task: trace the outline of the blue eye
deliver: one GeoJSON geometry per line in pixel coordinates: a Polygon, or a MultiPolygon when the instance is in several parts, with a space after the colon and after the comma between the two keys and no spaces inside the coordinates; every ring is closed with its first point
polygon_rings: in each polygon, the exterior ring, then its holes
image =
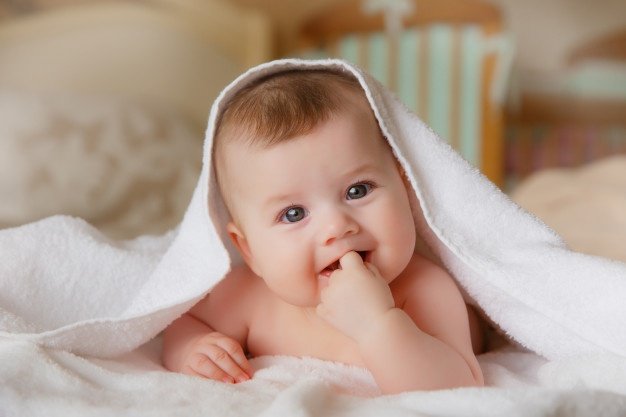
{"type": "Polygon", "coordinates": [[[372,185],[367,183],[360,183],[351,186],[347,191],[346,198],[349,200],[359,199],[364,197],[371,192],[372,185]]]}
{"type": "Polygon", "coordinates": [[[286,223],[293,223],[297,222],[301,220],[306,216],[306,212],[304,208],[297,206],[293,206],[284,211],[280,218],[280,221],[286,223]]]}

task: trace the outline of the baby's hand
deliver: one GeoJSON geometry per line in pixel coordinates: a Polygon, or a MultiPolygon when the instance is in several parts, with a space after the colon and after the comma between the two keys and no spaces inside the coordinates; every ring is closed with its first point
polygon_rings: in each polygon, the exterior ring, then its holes
{"type": "Polygon", "coordinates": [[[349,252],[340,259],[341,269],[335,270],[331,275],[328,286],[322,290],[320,303],[317,307],[317,314],[343,333],[358,342],[371,326],[373,322],[395,306],[395,302],[388,284],[383,279],[375,266],[369,263],[364,263],[359,255],[355,252],[349,252]]]}
{"type": "Polygon", "coordinates": [[[243,382],[250,379],[253,371],[240,345],[237,341],[218,332],[212,332],[200,336],[190,342],[183,360],[182,373],[203,377],[228,383],[234,383],[243,382]]]}

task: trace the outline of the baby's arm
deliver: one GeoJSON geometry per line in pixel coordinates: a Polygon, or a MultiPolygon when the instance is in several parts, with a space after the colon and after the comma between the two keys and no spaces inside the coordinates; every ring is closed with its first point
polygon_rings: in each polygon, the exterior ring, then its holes
{"type": "Polygon", "coordinates": [[[459,291],[452,279],[444,270],[422,258],[412,261],[407,271],[393,283],[395,300],[402,300],[402,305],[396,305],[390,289],[372,265],[363,265],[358,255],[342,260],[342,270],[332,276],[330,286],[325,290],[319,310],[322,316],[356,341],[364,361],[384,393],[393,393],[412,390],[426,390],[483,385],[483,376],[472,350],[466,308],[459,291]]]}
{"type": "Polygon", "coordinates": [[[165,330],[162,357],[165,367],[170,370],[232,383],[248,380],[253,372],[244,352],[247,331],[245,310],[239,303],[243,297],[246,283],[239,270],[235,270],[214,288],[210,294],[198,303],[188,312],[175,321],[165,330]]]}
{"type": "Polygon", "coordinates": [[[432,263],[418,279],[407,280],[405,291],[407,291],[404,305],[391,309],[371,328],[367,338],[361,342],[361,348],[367,358],[368,365],[383,388],[392,392],[403,391],[408,389],[442,389],[467,386],[484,386],[483,375],[472,349],[466,306],[457,287],[450,276],[443,270],[432,263]]]}

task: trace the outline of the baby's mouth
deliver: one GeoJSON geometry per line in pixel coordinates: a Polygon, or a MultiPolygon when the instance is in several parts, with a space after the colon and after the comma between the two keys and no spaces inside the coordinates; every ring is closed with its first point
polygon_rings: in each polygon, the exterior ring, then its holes
{"type": "MultiPolygon", "coordinates": [[[[336,260],[321,271],[321,275],[325,276],[329,276],[336,270],[341,268],[339,260],[336,260]]],[[[369,251],[356,251],[362,259],[365,263],[368,259],[369,251]]]]}

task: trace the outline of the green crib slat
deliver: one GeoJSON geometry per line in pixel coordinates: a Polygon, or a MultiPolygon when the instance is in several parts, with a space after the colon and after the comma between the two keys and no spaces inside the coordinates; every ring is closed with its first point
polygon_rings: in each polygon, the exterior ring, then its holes
{"type": "Polygon", "coordinates": [[[481,78],[484,38],[479,28],[474,26],[459,27],[438,24],[423,28],[405,29],[398,37],[396,66],[389,63],[389,37],[383,32],[378,32],[367,35],[350,34],[338,41],[337,50],[340,57],[363,67],[384,85],[389,86],[391,76],[397,80],[397,94],[407,107],[421,116],[444,139],[454,143],[460,153],[473,165],[480,167],[482,156],[481,129],[482,125],[481,102],[481,78]],[[395,74],[389,74],[393,67],[395,74]]]}
{"type": "Polygon", "coordinates": [[[446,140],[450,140],[450,127],[451,91],[451,73],[453,41],[453,34],[451,29],[442,25],[433,25],[429,31],[429,37],[430,41],[429,50],[429,98],[428,121],[430,125],[436,133],[446,140]]]}
{"type": "Polygon", "coordinates": [[[462,30],[461,47],[461,77],[460,84],[459,139],[460,153],[471,163],[475,166],[480,167],[481,161],[481,92],[482,36],[478,28],[474,27],[467,27],[462,30]]]}
{"type": "Polygon", "coordinates": [[[367,67],[372,75],[386,87],[388,84],[388,48],[386,36],[382,33],[372,33],[368,39],[368,60],[367,67]]]}
{"type": "Polygon", "coordinates": [[[339,45],[339,51],[340,57],[354,64],[359,65],[359,40],[358,36],[354,35],[349,35],[340,40],[339,45]]]}
{"type": "Polygon", "coordinates": [[[399,61],[398,68],[398,96],[405,104],[410,109],[418,114],[419,93],[419,79],[420,75],[419,58],[419,32],[414,29],[403,32],[399,38],[398,57],[399,61]]]}

